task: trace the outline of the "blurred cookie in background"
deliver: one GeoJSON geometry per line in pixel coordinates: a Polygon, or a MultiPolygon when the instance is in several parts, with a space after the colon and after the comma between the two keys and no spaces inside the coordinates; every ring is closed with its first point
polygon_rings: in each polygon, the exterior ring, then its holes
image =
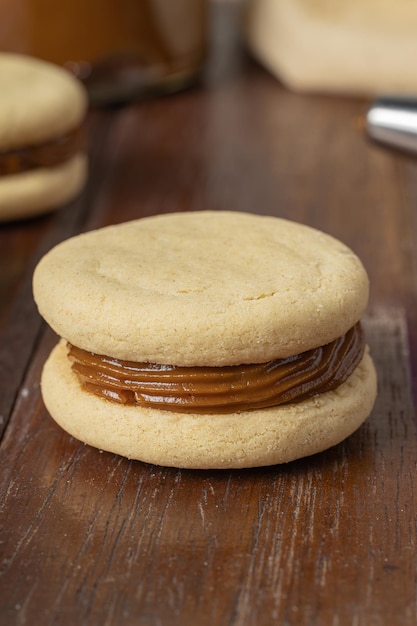
{"type": "Polygon", "coordinates": [[[83,128],[88,104],[85,87],[66,70],[47,62],[23,55],[0,52],[0,222],[31,217],[57,209],[75,197],[82,189],[86,181],[88,168],[83,128]]]}

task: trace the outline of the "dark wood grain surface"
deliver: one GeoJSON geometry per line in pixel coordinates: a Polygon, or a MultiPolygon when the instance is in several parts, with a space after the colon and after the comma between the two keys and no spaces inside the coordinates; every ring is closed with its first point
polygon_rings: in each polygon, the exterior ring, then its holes
{"type": "Polygon", "coordinates": [[[0,226],[0,620],[0,625],[61,626],[263,626],[278,625],[363,626],[414,626],[417,622],[416,566],[417,464],[416,400],[417,336],[417,160],[368,143],[359,124],[368,103],[360,100],[290,93],[246,55],[240,44],[235,9],[231,6],[214,15],[212,51],[202,85],[171,97],[147,101],[111,110],[92,111],[89,119],[90,179],[84,195],[54,215],[0,226]],[[84,446],[63,432],[47,415],[40,396],[39,379],[43,363],[56,338],[39,317],[32,300],[31,279],[36,261],[55,243],[84,230],[162,212],[200,209],[231,209],[287,217],[318,227],[340,238],[362,257],[371,278],[371,299],[364,323],[379,375],[379,397],[370,419],[344,443],[322,454],[286,465],[241,471],[187,471],[155,467],[128,460],[84,446]]]}

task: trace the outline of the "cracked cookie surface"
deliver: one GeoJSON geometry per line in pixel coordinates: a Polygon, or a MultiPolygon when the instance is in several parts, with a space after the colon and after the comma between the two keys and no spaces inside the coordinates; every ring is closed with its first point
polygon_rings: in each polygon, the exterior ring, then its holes
{"type": "Polygon", "coordinates": [[[99,354],[108,354],[121,359],[188,366],[203,365],[214,366],[264,362],[270,359],[286,357],[333,341],[356,323],[365,308],[368,296],[368,279],[361,262],[353,252],[339,241],[319,231],[297,223],[273,217],[234,212],[203,211],[177,214],[166,214],[100,229],[65,241],[45,256],[34,274],[34,293],[40,312],[58,334],[75,345],[99,354]]]}

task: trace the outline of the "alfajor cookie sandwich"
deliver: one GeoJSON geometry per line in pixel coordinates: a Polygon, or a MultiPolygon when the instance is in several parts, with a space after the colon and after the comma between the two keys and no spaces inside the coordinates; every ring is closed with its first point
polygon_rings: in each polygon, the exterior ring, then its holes
{"type": "Polygon", "coordinates": [[[156,216],[93,231],[71,238],[52,249],[39,263],[33,276],[34,297],[41,315],[61,338],[44,365],[41,383],[44,402],[51,416],[70,434],[91,446],[152,464],[190,468],[240,468],[283,463],[322,451],[342,441],[357,429],[370,414],[376,397],[376,375],[360,320],[368,299],[368,277],[358,257],[341,242],[315,229],[285,219],[234,212],[204,211],[156,216]]]}
{"type": "Polygon", "coordinates": [[[77,195],[85,184],[87,172],[87,159],[84,148],[83,124],[87,108],[86,92],[82,84],[67,71],[55,65],[24,55],[0,53],[0,221],[19,219],[29,217],[57,209],[77,195]]]}

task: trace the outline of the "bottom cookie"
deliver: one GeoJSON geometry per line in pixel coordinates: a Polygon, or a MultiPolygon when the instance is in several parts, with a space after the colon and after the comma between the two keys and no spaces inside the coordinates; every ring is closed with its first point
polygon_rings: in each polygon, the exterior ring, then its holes
{"type": "Polygon", "coordinates": [[[82,189],[86,181],[88,167],[86,155],[78,154],[70,160],[56,167],[35,169],[15,175],[5,176],[0,179],[0,221],[16,220],[36,216],[59,208],[64,204],[74,198],[82,189]]]}
{"type": "Polygon", "coordinates": [[[375,400],[377,384],[375,368],[367,350],[359,365],[347,381],[335,390],[315,396],[303,402],[256,410],[227,414],[187,414],[118,404],[102,399],[82,389],[67,357],[65,342],[61,341],[53,350],[44,367],[41,384],[44,402],[50,414],[61,427],[76,438],[92,446],[130,458],[157,465],[197,469],[246,468],[284,463],[319,452],[339,443],[355,431],[370,414],[375,400]]]}

